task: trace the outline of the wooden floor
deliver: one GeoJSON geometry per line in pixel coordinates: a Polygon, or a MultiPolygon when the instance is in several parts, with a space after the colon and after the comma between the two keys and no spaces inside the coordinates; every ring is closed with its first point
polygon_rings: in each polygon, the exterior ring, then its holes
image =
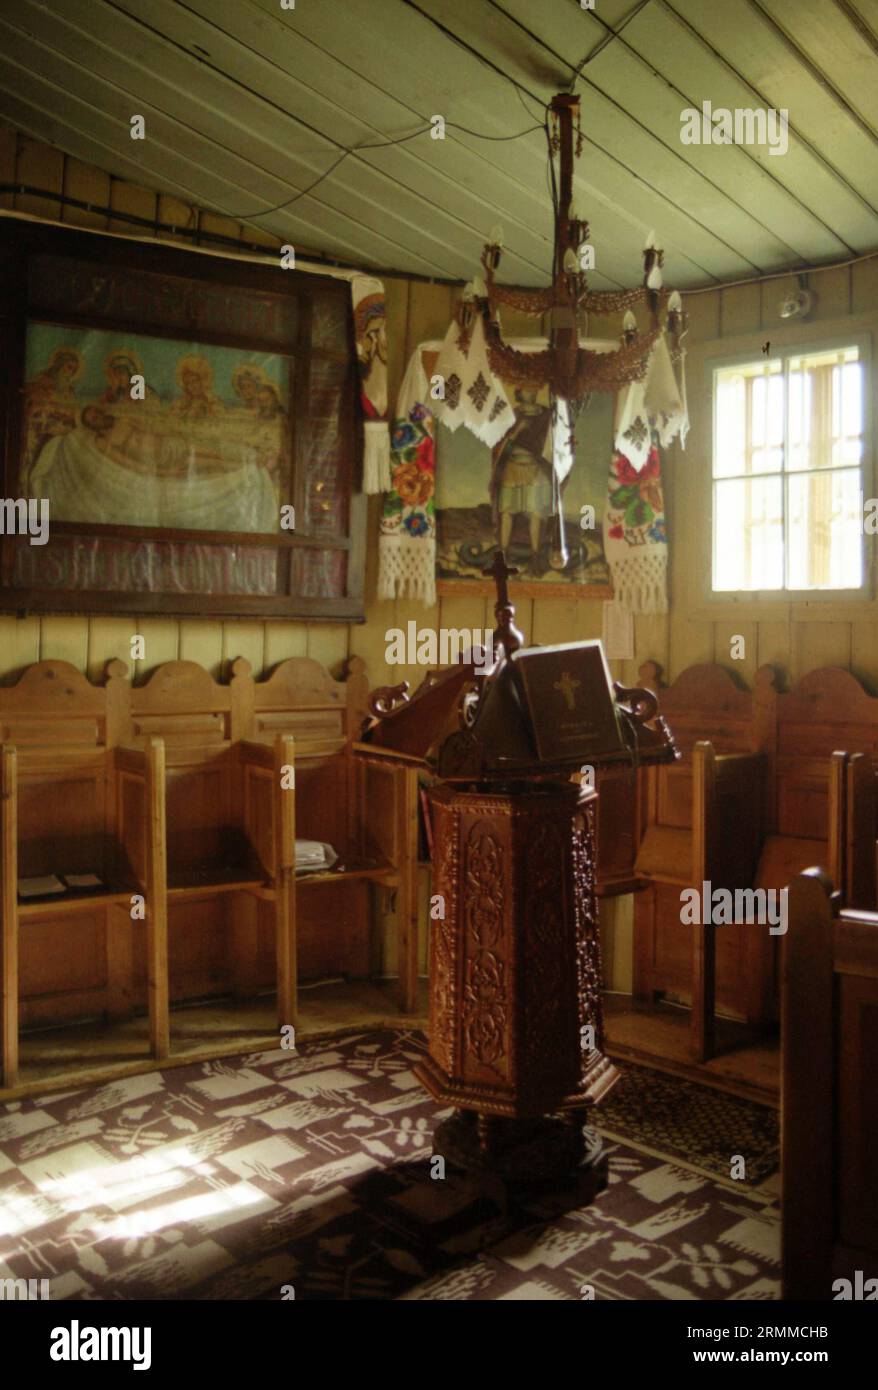
{"type": "MultiPolygon", "coordinates": [[[[149,1055],[147,1018],[139,1018],[111,1025],[95,1021],[22,1035],[18,1086],[0,1092],[0,1099],[10,1099],[111,1080],[118,1077],[253,1050],[266,1050],[280,1045],[273,995],[260,1000],[242,1002],[222,1001],[173,1008],[171,1015],[171,1056],[158,1063],[149,1055]]],[[[300,986],[300,1014],[296,1032],[297,1043],[305,1038],[339,1030],[383,1026],[427,1027],[427,981],[421,981],[418,1013],[406,1016],[399,1011],[396,982],[359,980],[300,986]]]]}
{"type": "Polygon", "coordinates": [[[661,1003],[652,1006],[635,1004],[628,996],[604,995],[606,1049],[612,1057],[637,1062],[714,1086],[727,1092],[774,1105],[778,1104],[780,1085],[780,1051],[778,1038],[754,1039],[745,1026],[717,1018],[718,1056],[705,1063],[694,1063],[689,1055],[690,1019],[689,1010],[661,1003]]]}

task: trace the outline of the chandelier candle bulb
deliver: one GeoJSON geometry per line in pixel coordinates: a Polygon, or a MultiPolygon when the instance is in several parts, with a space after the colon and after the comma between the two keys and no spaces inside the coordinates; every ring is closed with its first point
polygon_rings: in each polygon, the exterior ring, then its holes
{"type": "Polygon", "coordinates": [[[474,297],[478,299],[485,299],[488,297],[486,284],[483,278],[477,276],[472,283],[472,289],[474,297]]]}
{"type": "Polygon", "coordinates": [[[496,225],[491,229],[490,236],[490,244],[500,248],[504,246],[504,238],[503,229],[501,225],[496,225]]]}
{"type": "Polygon", "coordinates": [[[669,313],[682,313],[682,300],[679,291],[674,291],[669,295],[668,306],[669,313]]]}
{"type": "Polygon", "coordinates": [[[649,271],[647,278],[647,287],[652,290],[658,290],[662,288],[663,282],[661,270],[657,260],[649,271]]]}
{"type": "Polygon", "coordinates": [[[656,235],[654,230],[650,230],[644,244],[644,250],[656,250],[656,235]]]}

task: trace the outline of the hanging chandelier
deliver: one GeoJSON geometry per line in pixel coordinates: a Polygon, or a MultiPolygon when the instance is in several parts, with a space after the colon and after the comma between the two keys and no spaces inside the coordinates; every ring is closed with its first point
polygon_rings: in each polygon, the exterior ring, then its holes
{"type": "MultiPolygon", "coordinates": [[[[465,333],[476,311],[483,317],[488,358],[492,371],[506,383],[520,387],[549,387],[554,419],[562,418],[568,430],[571,456],[575,450],[575,422],[593,392],[617,392],[646,375],[651,351],[666,326],[675,359],[685,327],[679,293],[668,294],[662,283],[663,250],[657,247],[651,232],[643,251],[642,285],[629,290],[594,291],[588,287],[587,269],[593,264],[593,250],[588,244],[589,226],[573,209],[573,170],[582,148],[579,97],[563,92],[552,99],[547,130],[554,211],[554,241],[551,285],[544,289],[511,289],[498,284],[495,277],[502,255],[502,232],[495,228],[480,257],[485,276],[466,286],[459,324],[465,333]],[[549,340],[546,349],[528,352],[513,348],[503,340],[500,316],[503,306],[534,317],[549,316],[549,340]],[[595,351],[581,345],[589,314],[605,316],[624,312],[623,331],[619,347],[611,351],[595,351]],[[641,329],[632,310],[644,305],[648,312],[648,327],[641,329]]],[[[554,512],[560,516],[560,496],[556,494],[554,512]]],[[[560,543],[564,549],[562,523],[560,543]]]]}

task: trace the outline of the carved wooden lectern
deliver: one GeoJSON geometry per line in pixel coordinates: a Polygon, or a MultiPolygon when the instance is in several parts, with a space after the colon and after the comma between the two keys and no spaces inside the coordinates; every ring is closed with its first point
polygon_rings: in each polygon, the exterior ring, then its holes
{"type": "Polygon", "coordinates": [[[427,677],[411,698],[406,685],[375,691],[364,742],[388,755],[418,762],[439,778],[430,793],[433,827],[433,899],[440,913],[430,924],[430,1052],[416,1072],[437,1101],[457,1108],[434,1136],[434,1151],[460,1166],[514,1181],[580,1176],[592,1194],[602,1183],[603,1163],[598,1144],[583,1131],[583,1113],[609,1091],[618,1074],[602,1051],[601,970],[595,883],[597,794],[576,776],[585,765],[673,760],[676,751],[662,722],[647,728],[657,709],[650,693],[613,687],[599,641],[524,650],[506,588],[509,572],[499,551],[492,571],[498,591],[492,661],[481,675],[473,661],[427,677]]]}

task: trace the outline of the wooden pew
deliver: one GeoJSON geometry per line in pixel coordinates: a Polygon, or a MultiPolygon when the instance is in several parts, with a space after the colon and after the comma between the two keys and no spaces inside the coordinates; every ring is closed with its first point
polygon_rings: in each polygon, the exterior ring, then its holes
{"type": "Polygon", "coordinates": [[[293,880],[295,826],[294,745],[291,735],[274,734],[272,747],[240,737],[252,709],[252,679],[247,661],[234,661],[231,682],[221,685],[196,663],[176,661],[157,667],[145,684],[130,691],[132,736],[161,747],[165,769],[164,787],[154,791],[154,815],[165,815],[167,935],[165,1018],[158,1022],[159,1046],[170,1047],[168,1008],[172,1002],[226,995],[250,995],[263,983],[277,985],[279,1024],[295,1023],[295,886],[293,880]],[[271,923],[274,950],[266,981],[262,977],[254,923],[261,904],[271,923]]]}
{"type": "Polygon", "coordinates": [[[328,872],[300,874],[294,884],[298,980],[324,976],[366,977],[373,972],[374,944],[371,915],[370,884],[396,891],[399,950],[399,974],[403,1008],[414,1009],[417,997],[417,841],[384,843],[385,804],[367,801],[364,769],[352,751],[367,714],[368,683],[362,659],[354,657],[346,664],[345,679],[337,682],[322,665],[308,658],[290,658],[244,692],[253,709],[244,715],[255,741],[271,741],[281,728],[296,737],[296,833],[300,838],[328,842],[340,857],[328,872]]]}
{"type": "Polygon", "coordinates": [[[659,688],[657,665],[648,662],[640,669],[640,683],[656,693],[682,758],[677,763],[640,773],[641,822],[644,830],[634,867],[645,888],[635,896],[634,995],[645,1002],[666,995],[692,1007],[692,1054],[699,1061],[712,1054],[714,1003],[725,1013],[760,1027],[765,1021],[760,976],[764,946],[748,926],[725,926],[717,938],[714,930],[681,923],[681,891],[707,882],[730,889],[753,886],[760,851],[776,696],[772,668],[761,668],[753,695],[741,688],[729,673],[714,664],[690,667],[667,689],[659,688]]]}
{"type": "Polygon", "coordinates": [[[829,878],[812,868],[794,879],[789,890],[789,927],[783,946],[781,1030],[782,1046],[782,1248],[783,1296],[787,1299],[829,1300],[840,1295],[837,1279],[847,1279],[854,1288],[865,1279],[878,1279],[878,1187],[874,1181],[878,1142],[878,914],[841,908],[829,878]]]}
{"type": "MultiPolygon", "coordinates": [[[[45,661],[27,668],[14,686],[0,688],[0,728],[2,739],[0,934],[2,938],[2,1085],[12,1087],[18,1076],[20,1027],[99,1013],[111,1019],[130,1016],[135,1004],[130,984],[132,955],[139,946],[154,968],[153,947],[160,944],[162,907],[157,874],[157,845],[161,827],[151,816],[150,799],[159,753],[152,747],[139,751],[119,746],[125,732],[126,670],[122,662],[109,662],[104,684],[96,687],[66,662],[45,661]],[[21,894],[21,879],[50,875],[98,875],[100,885],[36,897],[21,894]]],[[[152,1017],[161,1003],[150,994],[152,1017]]]]}
{"type": "MultiPolygon", "coordinates": [[[[708,881],[717,887],[781,890],[795,874],[814,862],[823,865],[842,886],[846,902],[869,907],[875,904],[875,787],[873,754],[878,750],[878,704],[849,672],[827,667],[810,673],[788,694],[777,694],[771,668],[760,669],[752,696],[740,689],[722,667],[689,667],[668,690],[659,691],[660,705],[684,757],[679,765],[652,771],[642,781],[644,835],[635,867],[651,887],[636,900],[635,994],[648,999],[662,993],[692,1005],[692,1057],[703,1061],[714,1052],[714,1009],[763,1029],[777,1018],[777,943],[767,931],[745,926],[695,928],[689,956],[686,926],[679,924],[680,888],[708,881]]],[[[658,669],[650,662],[641,671],[642,683],[656,688],[658,669]]]]}
{"type": "Polygon", "coordinates": [[[788,693],[778,696],[767,809],[767,837],[759,873],[759,883],[780,887],[805,868],[816,863],[830,869],[843,894],[846,906],[875,908],[875,843],[876,837],[874,776],[869,773],[878,763],[878,699],[867,694],[856,677],[842,668],[826,667],[809,672],[788,693]],[[855,762],[850,755],[841,804],[839,787],[830,787],[830,760],[835,750],[864,755],[855,762]],[[832,866],[820,846],[828,846],[835,835],[842,841],[833,851],[832,866]]]}

